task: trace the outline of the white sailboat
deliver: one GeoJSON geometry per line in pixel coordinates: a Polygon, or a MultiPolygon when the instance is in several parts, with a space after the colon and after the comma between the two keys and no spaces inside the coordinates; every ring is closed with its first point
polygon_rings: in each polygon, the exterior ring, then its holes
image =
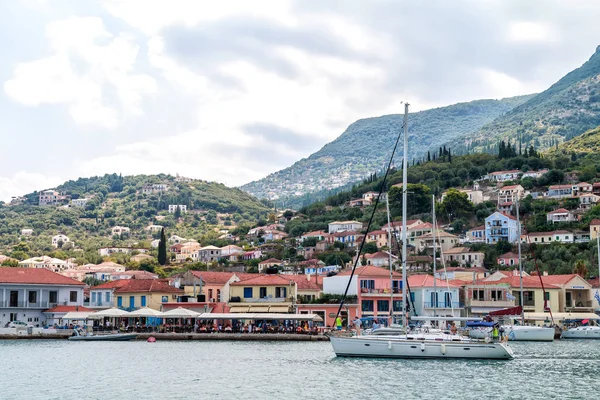
{"type": "MultiPolygon", "coordinates": [[[[594,321],[595,325],[583,326],[577,326],[563,330],[561,335],[561,339],[600,339],[600,326],[598,326],[598,320],[594,321]]],[[[597,244],[599,275],[599,285],[600,283],[600,234],[597,237],[597,244]]],[[[597,290],[595,297],[600,306],[600,295],[597,290]]]]}
{"type": "MultiPolygon", "coordinates": [[[[418,332],[414,333],[389,335],[345,336],[331,334],[330,339],[334,352],[340,357],[408,358],[453,358],[476,359],[513,359],[513,351],[506,343],[492,343],[488,341],[478,341],[452,334],[418,332]]],[[[404,119],[403,193],[402,216],[402,292],[403,310],[401,315],[403,328],[408,328],[408,316],[406,310],[407,288],[407,222],[407,182],[408,116],[408,104],[405,104],[404,119]]]]}

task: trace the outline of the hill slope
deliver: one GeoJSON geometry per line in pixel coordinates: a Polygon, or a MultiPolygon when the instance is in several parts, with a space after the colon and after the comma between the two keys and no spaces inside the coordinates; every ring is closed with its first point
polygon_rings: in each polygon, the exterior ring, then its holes
{"type": "Polygon", "coordinates": [[[514,143],[522,142],[524,147],[533,144],[537,149],[541,150],[552,147],[562,142],[600,125],[600,45],[596,51],[586,63],[566,75],[548,89],[532,98],[488,124],[476,133],[464,136],[460,147],[452,146],[460,152],[473,151],[495,151],[494,147],[500,139],[507,139],[514,143]]]}
{"type": "Polygon", "coordinates": [[[0,206],[0,253],[10,245],[18,242],[23,228],[33,229],[33,235],[25,238],[29,244],[33,254],[51,250],[51,236],[64,232],[77,247],[86,250],[109,245],[130,245],[136,242],[144,242],[143,246],[147,247],[151,239],[160,233],[146,230],[149,225],[161,225],[167,227],[168,234],[176,234],[183,237],[197,239],[208,232],[214,233],[217,227],[232,228],[243,222],[255,224],[258,219],[266,216],[269,210],[265,204],[243,191],[230,188],[218,183],[177,178],[167,175],[140,175],[122,177],[115,174],[100,177],[84,178],[67,182],[55,188],[65,199],[53,205],[39,205],[39,193],[35,192],[24,196],[15,204],[0,206]],[[112,237],[112,227],[117,225],[130,228],[130,233],[125,237],[112,237]],[[187,212],[168,213],[168,205],[186,205],[187,212]],[[151,184],[167,185],[167,191],[152,190],[151,184]],[[88,199],[87,203],[81,207],[74,206],[73,200],[88,199]]]}
{"type": "MultiPolygon", "coordinates": [[[[402,125],[402,115],[387,115],[379,117],[358,120],[349,126],[343,134],[317,152],[285,169],[272,174],[260,180],[249,183],[240,188],[260,198],[285,198],[338,187],[359,180],[373,172],[382,169],[390,154],[390,150],[402,125]]],[[[528,95],[498,100],[481,100],[464,103],[413,113],[409,115],[409,133],[411,138],[410,159],[423,156],[427,151],[467,133],[473,132],[532,97],[528,95]]],[[[398,151],[402,151],[401,144],[398,151]]]]}
{"type": "Polygon", "coordinates": [[[590,154],[600,154],[600,126],[587,131],[581,135],[577,136],[572,139],[560,144],[558,148],[549,150],[549,154],[554,155],[562,154],[569,155],[574,153],[579,156],[590,154]]]}

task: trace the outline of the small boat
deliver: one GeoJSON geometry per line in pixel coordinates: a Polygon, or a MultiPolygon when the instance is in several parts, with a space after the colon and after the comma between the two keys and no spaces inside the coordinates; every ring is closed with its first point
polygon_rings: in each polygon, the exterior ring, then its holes
{"type": "Polygon", "coordinates": [[[68,340],[79,341],[125,341],[132,340],[137,338],[137,333],[118,333],[95,335],[93,334],[81,335],[78,330],[74,330],[74,335],[68,338],[68,340]]]}
{"type": "Polygon", "coordinates": [[[591,326],[583,325],[582,326],[578,326],[563,330],[561,337],[563,339],[600,339],[600,326],[594,325],[591,326]]]}
{"type": "MultiPolygon", "coordinates": [[[[501,327],[504,332],[504,335],[511,341],[554,341],[555,329],[550,327],[533,326],[523,325],[502,325],[501,327]]],[[[478,323],[470,324],[469,337],[476,339],[483,339],[491,336],[491,332],[493,323],[480,322],[482,323],[478,323]]]]}
{"type": "Polygon", "coordinates": [[[474,340],[456,335],[424,334],[409,335],[375,336],[362,336],[344,337],[330,336],[331,343],[336,356],[341,357],[403,358],[426,358],[431,359],[437,358],[488,359],[508,360],[514,357],[513,351],[507,344],[498,342],[494,343],[474,340]]]}

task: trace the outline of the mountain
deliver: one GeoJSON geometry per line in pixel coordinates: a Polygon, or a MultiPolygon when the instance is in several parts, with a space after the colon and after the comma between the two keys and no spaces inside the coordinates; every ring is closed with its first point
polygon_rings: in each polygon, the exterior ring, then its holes
{"type": "Polygon", "coordinates": [[[496,152],[495,147],[501,139],[508,140],[515,144],[521,142],[523,147],[531,145],[540,150],[547,149],[581,134],[586,131],[600,125],[600,45],[591,58],[580,67],[570,72],[549,88],[526,101],[483,127],[477,133],[465,135],[460,141],[460,145],[452,147],[459,152],[487,151],[496,152]]]}
{"type": "Polygon", "coordinates": [[[60,233],[66,234],[78,249],[93,251],[102,246],[130,246],[137,242],[146,247],[160,232],[145,229],[151,225],[160,225],[165,227],[168,235],[176,234],[185,238],[200,239],[200,235],[220,236],[219,229],[233,229],[241,223],[253,224],[267,216],[269,209],[264,203],[240,189],[229,188],[219,183],[162,175],[121,176],[114,174],[100,177],[84,178],[67,182],[53,189],[58,195],[57,199],[41,200],[52,204],[40,205],[40,192],[33,192],[17,199],[11,203],[0,207],[0,253],[25,238],[32,255],[51,251],[51,237],[60,233]],[[131,229],[128,235],[116,237],[111,234],[113,226],[123,226],[131,229]],[[169,205],[185,205],[187,210],[169,213],[169,205]],[[33,235],[21,238],[21,230],[27,228],[33,229],[33,235]]]}
{"type": "Polygon", "coordinates": [[[570,155],[575,154],[579,156],[590,154],[600,154],[600,126],[587,131],[581,135],[577,136],[572,139],[560,144],[557,149],[552,149],[548,152],[553,155],[561,154],[570,155]]]}
{"type": "MultiPolygon", "coordinates": [[[[401,128],[403,116],[395,114],[358,120],[349,126],[343,134],[317,152],[285,169],[272,174],[260,180],[245,184],[240,188],[260,198],[285,199],[318,191],[328,191],[344,185],[358,181],[372,173],[383,169],[389,159],[390,151],[401,128]]],[[[531,99],[534,95],[528,95],[496,100],[480,100],[412,113],[409,115],[410,159],[424,157],[428,151],[463,135],[474,132],[495,119],[531,99]]],[[[402,155],[402,141],[397,152],[402,155]]],[[[396,162],[400,163],[400,157],[396,157],[396,162]]],[[[287,206],[283,200],[283,207],[287,206]]]]}

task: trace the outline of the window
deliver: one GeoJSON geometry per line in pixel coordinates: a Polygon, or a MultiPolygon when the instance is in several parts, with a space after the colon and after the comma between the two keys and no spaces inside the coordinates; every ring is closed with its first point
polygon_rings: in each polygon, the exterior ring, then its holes
{"type": "Polygon", "coordinates": [[[217,302],[220,302],[221,300],[221,293],[220,289],[217,289],[216,294],[217,298],[216,299],[217,302]]]}
{"type": "Polygon", "coordinates": [[[77,292],[77,291],[70,291],[70,302],[77,302],[77,297],[78,299],[77,292]]]}
{"type": "Polygon", "coordinates": [[[360,281],[361,289],[374,289],[375,287],[375,281],[373,280],[362,280],[360,281]]]}
{"type": "Polygon", "coordinates": [[[122,307],[123,305],[122,296],[118,296],[117,299],[117,305],[118,307],[122,307]]]}
{"type": "Polygon", "coordinates": [[[387,300],[377,300],[377,308],[378,312],[389,312],[389,301],[387,300]]]}
{"type": "Polygon", "coordinates": [[[49,294],[49,302],[52,303],[57,303],[58,293],[57,291],[50,291],[49,294]]]}
{"type": "Polygon", "coordinates": [[[28,302],[31,303],[37,303],[37,292],[35,291],[29,291],[28,294],[28,302]]]}
{"type": "Polygon", "coordinates": [[[373,312],[374,303],[373,300],[362,300],[361,304],[361,308],[362,312],[373,312]]]}
{"type": "Polygon", "coordinates": [[[93,292],[91,294],[91,299],[92,303],[96,302],[96,294],[97,293],[93,292]]]}
{"type": "Polygon", "coordinates": [[[253,296],[253,288],[251,287],[245,287],[244,290],[244,298],[252,298],[253,296]]]}
{"type": "Polygon", "coordinates": [[[142,307],[146,307],[147,303],[146,305],[146,296],[141,296],[141,305],[142,307]]]}
{"type": "Polygon", "coordinates": [[[414,292],[410,292],[410,300],[411,302],[415,302],[415,294],[414,292]]]}
{"type": "MultiPolygon", "coordinates": [[[[105,300],[108,304],[110,301],[110,292],[106,292],[105,295],[105,300]]],[[[100,296],[99,297],[102,295],[100,294],[99,294],[100,296]]]]}
{"type": "Polygon", "coordinates": [[[502,291],[500,290],[492,290],[491,292],[491,296],[492,300],[497,301],[502,300],[502,291]]]}
{"type": "Polygon", "coordinates": [[[544,300],[546,301],[550,301],[550,293],[548,292],[544,292],[544,300]]]}
{"type": "Polygon", "coordinates": [[[265,287],[260,287],[259,290],[259,297],[262,298],[266,298],[267,296],[267,288],[265,287]]]}
{"type": "Polygon", "coordinates": [[[430,300],[431,306],[438,307],[438,294],[435,292],[431,292],[430,295],[430,300]]]}
{"type": "Polygon", "coordinates": [[[162,296],[161,301],[163,303],[167,303],[168,301],[168,296],[162,296]]]}
{"type": "Polygon", "coordinates": [[[287,289],[286,287],[276,287],[275,290],[275,297],[278,298],[284,298],[286,297],[287,289]]]}
{"type": "Polygon", "coordinates": [[[213,297],[213,289],[209,289],[208,291],[208,295],[209,301],[212,301],[213,297]]]}
{"type": "Polygon", "coordinates": [[[402,301],[400,300],[394,300],[393,303],[393,311],[397,312],[401,312],[402,310],[402,301]]]}
{"type": "Polygon", "coordinates": [[[393,292],[395,293],[399,293],[402,289],[402,281],[400,280],[393,280],[392,283],[393,292]]]}

